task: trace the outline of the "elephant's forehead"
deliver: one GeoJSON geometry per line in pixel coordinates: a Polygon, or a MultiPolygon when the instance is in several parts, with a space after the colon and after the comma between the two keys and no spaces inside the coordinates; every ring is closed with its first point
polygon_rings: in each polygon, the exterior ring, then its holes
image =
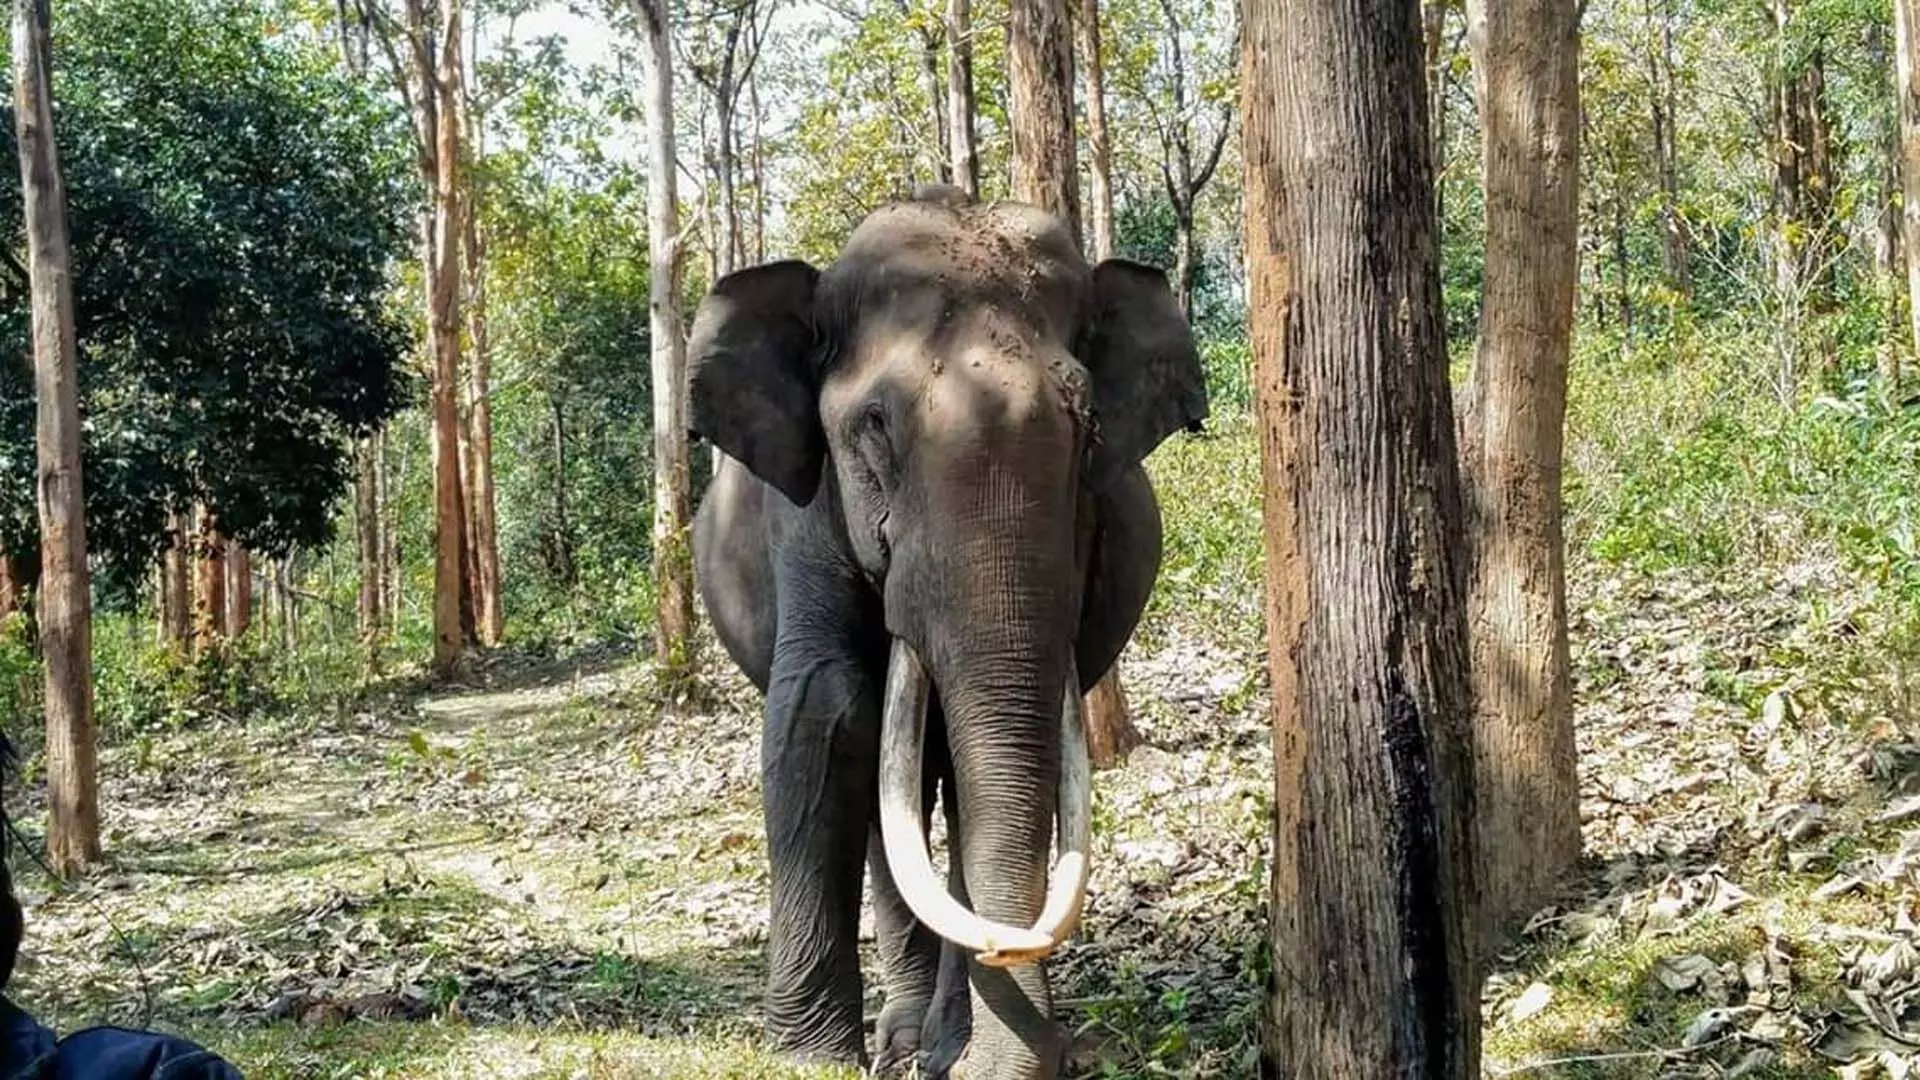
{"type": "Polygon", "coordinates": [[[1008,308],[1028,308],[1045,318],[1072,313],[1084,301],[1089,271],[1064,226],[1049,215],[1017,203],[956,206],[904,203],[880,208],[863,221],[828,274],[827,289],[859,293],[861,306],[896,303],[938,303],[946,305],[992,302],[1008,308]]]}

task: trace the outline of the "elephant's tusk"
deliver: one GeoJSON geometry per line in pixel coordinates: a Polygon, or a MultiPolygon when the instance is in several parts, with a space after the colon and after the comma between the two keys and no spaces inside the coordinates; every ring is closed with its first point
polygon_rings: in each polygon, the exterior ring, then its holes
{"type": "Polygon", "coordinates": [[[922,760],[930,680],[910,646],[895,640],[889,667],[884,710],[879,780],[882,839],[896,887],[917,918],[938,935],[978,954],[981,963],[1001,967],[1034,963],[1051,954],[1074,930],[1080,917],[1088,875],[1091,804],[1090,764],[1081,716],[1078,678],[1070,665],[1061,714],[1062,773],[1057,805],[1059,854],[1047,900],[1034,928],[1022,929],[986,919],[957,902],[934,871],[921,819],[922,760]]]}
{"type": "Polygon", "coordinates": [[[896,639],[889,667],[883,722],[880,768],[880,820],[884,847],[897,890],[919,920],[941,937],[982,955],[1046,956],[1055,944],[1048,935],[987,920],[958,903],[935,874],[921,822],[922,758],[929,687],[925,670],[909,646],[896,639]]]}

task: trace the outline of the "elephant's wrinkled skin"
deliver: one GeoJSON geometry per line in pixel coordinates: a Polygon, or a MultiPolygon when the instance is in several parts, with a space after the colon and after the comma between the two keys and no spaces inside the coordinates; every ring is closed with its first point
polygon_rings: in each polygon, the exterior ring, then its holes
{"type": "Polygon", "coordinates": [[[801,1055],[864,1062],[857,935],[863,867],[871,864],[887,1001],[875,1052],[896,1060],[924,1047],[934,1076],[1054,1077],[1062,1050],[1043,967],[987,968],[936,938],[903,904],[875,830],[877,761],[889,651],[897,641],[922,660],[934,691],[924,770],[945,789],[950,835],[958,837],[950,887],[981,916],[1025,928],[1041,913],[1061,757],[1061,702],[1070,663],[1087,689],[1110,667],[1139,618],[1159,566],[1161,518],[1140,461],[1172,431],[1197,426],[1206,411],[1203,380],[1189,329],[1161,273],[1118,260],[1090,270],[1062,223],[1026,205],[973,203],[939,190],[873,212],[824,274],[795,261],[749,269],[721,280],[700,307],[690,351],[692,428],[727,454],[695,522],[696,567],[703,596],[727,651],[766,695],[762,780],[771,872],[769,1028],[780,1045],[801,1055]]]}

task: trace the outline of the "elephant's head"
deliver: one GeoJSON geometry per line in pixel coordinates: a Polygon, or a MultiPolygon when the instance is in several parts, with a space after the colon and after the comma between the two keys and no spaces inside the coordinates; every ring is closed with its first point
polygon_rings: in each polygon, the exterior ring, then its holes
{"type": "MultiPolygon", "coordinates": [[[[1162,273],[1118,259],[1090,269],[1061,221],[1025,205],[919,199],[879,209],[856,230],[842,255],[824,274],[799,261],[770,264],[723,278],[700,308],[691,346],[692,427],[799,506],[831,497],[855,563],[881,596],[893,644],[882,739],[882,827],[896,883],[922,923],[995,966],[1040,959],[1074,929],[1084,888],[1089,789],[1074,648],[1091,547],[1095,492],[1133,468],[1168,435],[1205,417],[1204,383],[1190,331],[1162,273]],[[972,909],[950,896],[932,869],[919,819],[920,747],[930,686],[942,705],[959,796],[960,835],[956,838],[972,909]],[[1049,895],[1047,853],[1057,805],[1062,852],[1049,895]]],[[[1040,1013],[1047,1009],[1043,976],[1032,968],[984,977],[1010,981],[1040,1013]]],[[[982,1034],[981,976],[975,975],[975,1057],[982,1034]]]]}

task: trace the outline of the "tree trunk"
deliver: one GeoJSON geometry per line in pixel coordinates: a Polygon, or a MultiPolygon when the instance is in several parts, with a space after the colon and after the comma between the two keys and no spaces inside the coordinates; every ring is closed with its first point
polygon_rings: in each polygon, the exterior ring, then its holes
{"type": "MultiPolygon", "coordinates": [[[[1040,207],[1064,221],[1079,242],[1081,235],[1073,114],[1073,32],[1063,0],[1014,0],[1010,25],[1009,72],[1014,133],[1012,198],[1040,207]]],[[[1144,741],[1130,720],[1116,664],[1086,697],[1083,720],[1097,768],[1118,765],[1144,741]]]]}
{"type": "Polygon", "coordinates": [[[1678,97],[1673,40],[1675,13],[1670,0],[1663,0],[1659,15],[1658,46],[1650,56],[1653,89],[1652,116],[1656,170],[1660,191],[1663,269],[1669,288],[1682,299],[1691,296],[1691,275],[1689,235],[1682,213],[1678,174],[1678,97]]]}
{"type": "Polygon", "coordinates": [[[274,568],[274,587],[280,619],[280,629],[283,648],[290,653],[296,650],[299,641],[298,626],[299,616],[298,601],[293,585],[293,571],[294,555],[290,551],[285,558],[276,561],[274,568]]]}
{"type": "Polygon", "coordinates": [[[1009,110],[1012,139],[1012,198],[1043,208],[1066,221],[1078,239],[1081,226],[1074,126],[1073,35],[1065,0],[1012,0],[1010,5],[1008,51],[1009,110]]]}
{"type": "Polygon", "coordinates": [[[161,600],[163,636],[176,647],[185,648],[189,641],[192,629],[192,602],[189,565],[189,524],[185,515],[175,511],[168,514],[167,547],[163,556],[161,600]]]}
{"type": "Polygon", "coordinates": [[[211,513],[203,506],[196,510],[192,554],[194,565],[194,598],[192,652],[197,657],[216,653],[226,634],[226,573],[224,564],[225,544],[216,530],[211,513]]]}
{"type": "Polygon", "coordinates": [[[1489,947],[1564,887],[1580,856],[1579,796],[1570,682],[1561,486],[1565,410],[1577,275],[1579,143],[1578,0],[1469,0],[1470,38],[1481,106],[1486,229],[1484,298],[1463,458],[1468,514],[1468,617],[1474,697],[1474,766],[1483,942],[1489,947]]]}
{"type": "Polygon", "coordinates": [[[671,673],[690,668],[693,624],[689,447],[685,395],[686,359],[678,309],[676,241],[677,207],[670,24],[665,0],[634,0],[645,38],[641,52],[649,162],[650,327],[655,469],[652,571],[656,592],[656,662],[671,673]]]}
{"type": "MultiPolygon", "coordinates": [[[[480,221],[483,205],[480,172],[476,169],[462,201],[470,360],[467,373],[467,440],[470,450],[470,474],[466,490],[475,575],[475,621],[478,640],[488,647],[497,646],[504,636],[501,565],[499,556],[491,402],[491,344],[487,305],[485,234],[480,221]]],[[[483,151],[484,117],[475,116],[468,125],[470,152],[478,162],[483,151]]]]}
{"type": "Polygon", "coordinates": [[[379,509],[378,456],[374,439],[368,439],[359,447],[355,494],[355,518],[360,580],[358,594],[359,633],[363,643],[370,646],[380,637],[384,623],[382,612],[383,601],[381,551],[381,523],[379,509]]]}
{"type": "MultiPolygon", "coordinates": [[[[433,205],[426,279],[434,367],[431,388],[435,515],[434,667],[443,673],[452,670],[469,644],[472,606],[467,586],[465,532],[467,519],[461,471],[460,362],[459,158],[460,144],[457,116],[461,77],[461,0],[444,0],[437,61],[422,49],[419,59],[423,97],[429,89],[434,102],[432,172],[433,205]]],[[[415,8],[422,0],[409,0],[415,8]]]]}
{"type": "Polygon", "coordinates": [[[946,83],[950,166],[954,184],[976,197],[980,195],[979,172],[975,133],[975,103],[972,60],[973,55],[970,0],[947,0],[945,24],[948,58],[948,73],[946,83]]]}
{"type": "Polygon", "coordinates": [[[1276,756],[1271,912],[1272,967],[1260,1074],[1266,1077],[1478,1079],[1480,1009],[1471,938],[1474,869],[1471,851],[1472,768],[1460,494],[1442,328],[1417,6],[1404,0],[1334,0],[1313,4],[1248,0],[1243,48],[1247,248],[1265,488],[1266,603],[1276,756]]]}
{"type": "Polygon", "coordinates": [[[225,632],[230,641],[246,636],[251,626],[252,616],[252,569],[250,553],[239,541],[228,540],[224,561],[224,566],[227,577],[225,588],[225,632]]]}
{"type": "Polygon", "coordinates": [[[567,465],[567,434],[563,402],[557,397],[550,397],[552,447],[554,462],[551,551],[549,570],[553,579],[565,588],[571,589],[576,582],[574,553],[571,533],[567,465]]]}
{"type": "Polygon", "coordinates": [[[1445,38],[1447,16],[1452,0],[1423,0],[1423,42],[1425,49],[1425,70],[1432,166],[1435,179],[1434,189],[1436,237],[1444,237],[1445,228],[1443,175],[1447,166],[1447,134],[1445,96],[1447,66],[1452,58],[1447,54],[1445,38]]]}
{"type": "Polygon", "coordinates": [[[930,130],[934,138],[934,148],[931,156],[935,178],[942,183],[952,183],[952,165],[947,153],[950,143],[947,127],[946,95],[942,83],[940,49],[944,35],[939,29],[928,29],[922,34],[921,63],[921,82],[928,101],[930,130]]]}
{"type": "Polygon", "coordinates": [[[15,613],[21,610],[22,584],[16,560],[12,556],[0,554],[0,627],[4,625],[15,613]]]}
{"type": "Polygon", "coordinates": [[[1188,203],[1175,206],[1176,229],[1173,286],[1177,300],[1183,313],[1190,321],[1193,313],[1192,305],[1194,286],[1194,226],[1192,205],[1188,203]]]}
{"type": "Polygon", "coordinates": [[[1613,194],[1611,234],[1616,272],[1615,288],[1619,322],[1624,348],[1630,344],[1634,331],[1634,310],[1630,290],[1630,256],[1628,244],[1627,205],[1624,196],[1616,189],[1613,194]]]}
{"type": "MultiPolygon", "coordinates": [[[[389,429],[384,428],[376,435],[378,468],[378,492],[376,500],[376,516],[380,523],[380,573],[381,577],[383,625],[388,630],[398,629],[402,614],[404,569],[402,562],[398,514],[395,510],[397,492],[404,492],[404,468],[397,477],[390,450],[392,441],[389,429]]],[[[400,463],[404,465],[404,446],[400,463]]]]}
{"type": "Polygon", "coordinates": [[[765,241],[767,210],[765,183],[765,157],[763,131],[764,116],[759,96],[757,76],[750,74],[748,82],[749,107],[753,120],[751,154],[754,212],[754,237],[753,256],[756,266],[766,260],[766,246],[765,241]]]}
{"type": "Polygon", "coordinates": [[[1920,356],[1920,0],[1894,0],[1896,23],[1896,60],[1900,141],[1900,182],[1902,193],[1901,233],[1906,265],[1910,346],[1916,356],[1920,356]]]}
{"type": "Polygon", "coordinates": [[[1078,23],[1084,86],[1088,145],[1091,158],[1089,187],[1092,255],[1096,262],[1114,257],[1115,249],[1115,227],[1111,151],[1105,112],[1104,80],[1102,63],[1099,0],[1079,0],[1078,23]]]}
{"type": "Polygon", "coordinates": [[[497,646],[507,631],[507,616],[501,604],[501,578],[499,574],[499,519],[493,494],[493,344],[486,317],[486,235],[480,231],[476,193],[467,200],[467,336],[473,354],[467,366],[467,440],[472,460],[472,482],[466,486],[476,573],[474,596],[474,624],[484,646],[497,646]]]}
{"type": "Polygon", "coordinates": [[[83,489],[77,360],[66,198],[55,145],[48,0],[15,0],[12,31],[15,115],[26,228],[35,383],[39,521],[41,533],[38,627],[45,672],[46,769],[49,816],[45,851],[53,873],[71,878],[101,855],[92,679],[90,585],[83,489]]]}
{"type": "Polygon", "coordinates": [[[739,269],[741,244],[740,239],[740,221],[735,180],[737,166],[733,127],[735,120],[734,96],[736,91],[731,85],[724,85],[716,96],[717,132],[717,150],[716,171],[718,175],[720,234],[714,245],[715,260],[714,281],[739,269]]]}

